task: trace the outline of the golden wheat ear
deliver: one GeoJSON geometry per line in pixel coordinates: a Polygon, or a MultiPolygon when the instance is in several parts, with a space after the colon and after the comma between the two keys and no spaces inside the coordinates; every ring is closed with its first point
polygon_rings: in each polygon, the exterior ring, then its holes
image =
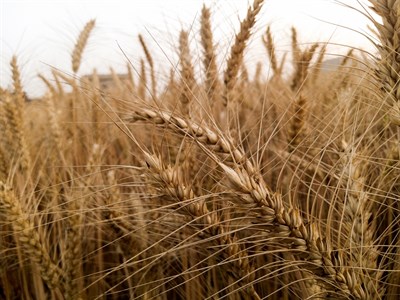
{"type": "Polygon", "coordinates": [[[371,17],[370,19],[373,23],[375,27],[377,36],[380,42],[375,44],[379,52],[379,57],[377,60],[377,67],[375,70],[375,74],[379,82],[381,88],[390,105],[400,101],[400,82],[399,78],[400,70],[400,21],[400,1],[373,0],[369,0],[372,10],[383,20],[383,24],[371,17]]]}
{"type": "Polygon", "coordinates": [[[249,39],[251,35],[251,30],[254,26],[256,21],[256,17],[260,11],[262,7],[264,0],[254,0],[253,7],[249,7],[246,18],[241,22],[240,26],[240,30],[238,34],[236,34],[235,41],[231,48],[230,55],[227,61],[227,65],[224,74],[224,83],[225,87],[224,100],[224,104],[226,105],[230,102],[233,97],[232,93],[236,84],[238,74],[243,62],[244,58],[244,53],[246,46],[246,44],[249,39]]]}
{"type": "Polygon", "coordinates": [[[206,76],[205,85],[209,103],[211,108],[219,101],[220,90],[220,81],[218,77],[218,71],[216,61],[215,47],[213,43],[213,35],[211,27],[211,16],[210,9],[204,5],[202,9],[201,22],[201,41],[203,49],[203,64],[206,76]]]}
{"type": "Polygon", "coordinates": [[[72,60],[72,69],[74,73],[77,73],[79,69],[81,63],[83,52],[87,44],[90,35],[95,26],[95,20],[90,20],[85,26],[81,33],[80,33],[71,56],[72,60]]]}
{"type": "Polygon", "coordinates": [[[50,289],[61,289],[63,276],[62,271],[52,259],[49,254],[49,250],[41,238],[34,223],[28,217],[16,195],[9,186],[2,182],[0,182],[0,203],[2,207],[7,213],[7,220],[10,222],[17,237],[24,249],[25,255],[31,260],[39,266],[42,278],[47,284],[50,289]]]}
{"type": "Polygon", "coordinates": [[[262,38],[263,43],[267,51],[270,62],[271,68],[275,75],[278,76],[280,75],[280,71],[281,71],[278,67],[277,59],[276,57],[274,41],[272,35],[270,26],[268,26],[266,30],[265,34],[262,38]]]}
{"type": "Polygon", "coordinates": [[[194,69],[192,64],[192,60],[190,52],[189,43],[189,36],[187,31],[181,30],[179,38],[179,59],[180,63],[181,87],[181,96],[180,94],[181,110],[182,114],[189,115],[190,111],[190,105],[193,101],[195,84],[194,69]]]}
{"type": "Polygon", "coordinates": [[[152,96],[155,100],[157,97],[157,83],[155,75],[154,64],[152,56],[146,44],[142,35],[140,33],[138,37],[141,45],[145,54],[146,59],[150,67],[151,87],[152,96]]]}

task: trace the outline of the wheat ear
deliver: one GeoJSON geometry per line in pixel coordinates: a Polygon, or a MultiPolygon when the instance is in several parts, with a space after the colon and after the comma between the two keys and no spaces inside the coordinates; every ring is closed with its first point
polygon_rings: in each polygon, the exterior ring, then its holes
{"type": "Polygon", "coordinates": [[[129,91],[132,93],[134,91],[135,87],[135,83],[133,74],[131,65],[128,61],[127,66],[127,74],[128,78],[126,83],[129,91]]]}
{"type": "Polygon", "coordinates": [[[253,7],[249,7],[246,18],[241,22],[240,26],[240,30],[237,35],[236,33],[235,42],[231,48],[230,56],[229,56],[224,74],[224,84],[225,86],[224,103],[226,105],[230,102],[232,97],[232,93],[236,84],[237,76],[244,59],[244,51],[246,47],[246,44],[251,35],[251,30],[255,23],[257,15],[261,9],[264,0],[254,0],[253,7]]]}
{"type": "Polygon", "coordinates": [[[13,141],[8,141],[12,148],[13,153],[15,151],[19,156],[21,168],[26,171],[30,169],[31,161],[25,134],[24,129],[21,108],[16,101],[12,101],[11,96],[6,95],[4,103],[4,110],[8,125],[13,137],[16,141],[17,145],[13,144],[13,141]]]}
{"type": "Polygon", "coordinates": [[[68,226],[66,243],[65,256],[64,265],[65,263],[65,274],[64,295],[66,300],[77,300],[81,299],[81,292],[79,284],[79,277],[82,258],[81,257],[81,242],[82,236],[81,232],[82,222],[82,217],[81,212],[77,203],[75,199],[70,199],[68,210],[68,226]]]}
{"type": "Polygon", "coordinates": [[[54,263],[50,257],[48,250],[40,237],[36,227],[24,211],[14,192],[4,183],[0,181],[0,202],[2,206],[6,211],[8,220],[12,225],[15,232],[18,236],[18,239],[23,246],[26,255],[34,262],[38,265],[40,270],[42,279],[45,281],[50,289],[54,289],[61,288],[62,272],[60,268],[54,263]]]}
{"type": "Polygon", "coordinates": [[[6,181],[8,178],[8,173],[9,167],[8,162],[6,158],[6,155],[1,144],[0,145],[0,181],[6,181]]]}
{"type": "MultiPolygon", "coordinates": [[[[303,85],[304,85],[306,80],[308,76],[308,72],[310,63],[313,57],[315,52],[319,45],[315,43],[307,49],[301,52],[294,55],[296,57],[296,61],[294,61],[294,67],[295,69],[291,85],[291,89],[296,92],[303,85]]],[[[301,50],[297,50],[295,51],[299,51],[301,50]]]]}
{"type": "Polygon", "coordinates": [[[14,92],[14,94],[16,98],[16,105],[21,108],[19,110],[22,115],[25,100],[24,97],[25,93],[24,93],[21,81],[21,75],[18,64],[17,59],[18,58],[14,55],[10,63],[12,72],[12,77],[14,92]]]}
{"type": "Polygon", "coordinates": [[[265,34],[262,38],[263,43],[267,51],[271,66],[272,70],[273,71],[275,75],[279,75],[280,71],[281,71],[278,67],[278,65],[275,51],[275,47],[273,39],[271,32],[270,26],[268,26],[265,34]]]}
{"type": "Polygon", "coordinates": [[[206,77],[205,81],[208,98],[211,108],[219,99],[219,92],[220,82],[218,76],[218,71],[217,67],[216,60],[215,48],[213,42],[213,35],[211,27],[210,14],[210,9],[203,5],[201,17],[201,41],[203,48],[203,63],[205,71],[206,77]]]}
{"type": "Polygon", "coordinates": [[[193,99],[194,85],[195,87],[194,69],[191,60],[191,56],[189,47],[188,34],[187,32],[182,30],[180,33],[179,40],[180,66],[181,66],[180,70],[181,78],[181,89],[182,89],[180,97],[181,106],[181,110],[184,115],[188,115],[190,111],[189,106],[193,99]]]}
{"type": "Polygon", "coordinates": [[[153,59],[147,46],[141,34],[140,33],[138,37],[141,45],[145,54],[146,59],[150,67],[150,73],[151,85],[152,97],[156,99],[156,95],[157,91],[155,74],[154,65],[153,59]]]}
{"type": "Polygon", "coordinates": [[[137,93],[139,98],[143,100],[147,99],[146,98],[147,80],[146,72],[145,63],[143,59],[140,60],[140,65],[141,67],[140,72],[139,83],[137,89],[138,89],[137,93]]]}
{"type": "Polygon", "coordinates": [[[195,222],[201,224],[201,229],[203,233],[207,233],[210,237],[215,237],[218,242],[223,248],[227,259],[231,261],[233,266],[233,270],[227,273],[244,288],[240,292],[251,299],[261,299],[257,292],[256,292],[252,283],[255,278],[255,273],[250,263],[246,249],[237,241],[236,237],[229,233],[222,225],[217,213],[208,209],[204,199],[198,198],[190,187],[183,184],[182,175],[178,168],[173,166],[165,166],[160,158],[154,155],[144,152],[145,158],[149,171],[151,171],[149,175],[159,183],[163,187],[167,194],[178,200],[179,203],[190,216],[201,222],[195,222]]]}
{"type": "Polygon", "coordinates": [[[358,160],[355,153],[346,153],[345,160],[344,173],[347,184],[343,214],[343,225],[347,239],[344,246],[349,248],[349,261],[354,269],[350,271],[358,280],[364,284],[366,290],[358,290],[365,293],[360,295],[360,299],[378,299],[382,297],[384,289],[380,287],[379,282],[382,278],[383,272],[379,271],[378,260],[379,251],[374,243],[375,227],[375,220],[370,221],[372,214],[372,204],[365,189],[365,179],[362,175],[362,162],[358,160]]]}
{"type": "Polygon", "coordinates": [[[188,120],[184,120],[169,113],[150,110],[143,110],[135,112],[131,121],[145,120],[160,125],[166,125],[165,127],[184,136],[190,136],[197,142],[211,150],[212,153],[221,153],[227,156],[218,163],[223,170],[232,187],[238,195],[236,199],[239,206],[254,210],[254,221],[263,224],[267,231],[273,232],[278,238],[282,238],[283,242],[287,242],[286,247],[290,248],[294,255],[303,261],[306,268],[315,275],[321,285],[326,286],[326,290],[344,296],[354,294],[361,295],[365,294],[362,287],[355,282],[348,270],[342,266],[343,254],[341,250],[333,248],[330,243],[321,236],[319,229],[315,223],[304,220],[299,210],[285,204],[280,193],[274,193],[265,183],[257,169],[240,149],[236,148],[231,140],[216,133],[210,129],[188,120]],[[232,167],[225,165],[230,161],[235,162],[232,167]]]}
{"type": "Polygon", "coordinates": [[[382,18],[383,24],[380,24],[377,20],[371,19],[376,28],[380,42],[381,43],[376,45],[380,53],[380,57],[377,65],[376,74],[381,83],[381,86],[384,91],[390,95],[391,101],[400,101],[400,83],[399,79],[400,69],[400,7],[400,0],[369,0],[372,10],[382,18]]]}
{"type": "Polygon", "coordinates": [[[290,122],[288,134],[288,140],[289,152],[293,152],[300,144],[302,140],[305,136],[304,128],[306,119],[306,107],[307,103],[305,95],[300,94],[294,101],[294,114],[290,122]]]}
{"type": "Polygon", "coordinates": [[[72,54],[72,69],[74,73],[77,73],[79,69],[81,62],[83,52],[86,45],[91,32],[95,26],[95,20],[89,20],[91,21],[87,22],[84,28],[79,35],[73,51],[72,54]]]}
{"type": "Polygon", "coordinates": [[[327,44],[324,44],[318,54],[318,56],[314,65],[312,73],[311,82],[313,84],[315,84],[321,72],[321,71],[323,60],[325,56],[327,48],[327,44]]]}

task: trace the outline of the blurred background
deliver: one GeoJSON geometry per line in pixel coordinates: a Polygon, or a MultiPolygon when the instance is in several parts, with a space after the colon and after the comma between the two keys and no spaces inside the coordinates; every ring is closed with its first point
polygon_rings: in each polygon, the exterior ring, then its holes
{"type": "MultiPolygon", "coordinates": [[[[8,87],[11,83],[11,74],[9,65],[12,55],[16,54],[22,71],[23,84],[29,96],[39,97],[45,89],[41,80],[36,77],[39,72],[47,77],[52,66],[67,74],[72,74],[70,56],[79,33],[89,19],[96,18],[96,25],[84,53],[81,67],[78,74],[80,76],[90,73],[95,67],[99,73],[107,74],[111,65],[118,73],[125,73],[128,60],[136,69],[140,66],[139,62],[144,56],[137,37],[141,32],[152,54],[159,74],[158,78],[167,77],[170,68],[176,65],[178,37],[180,29],[189,30],[193,56],[193,62],[196,66],[201,64],[199,26],[201,9],[204,4],[211,7],[215,42],[218,48],[219,61],[221,68],[229,52],[229,47],[239,26],[240,21],[246,14],[248,5],[253,1],[241,0],[148,0],[144,1],[78,0],[67,1],[49,0],[36,1],[28,0],[0,0],[0,30],[1,54],[0,83],[2,87],[8,87]]],[[[246,62],[252,65],[259,61],[268,64],[266,53],[260,38],[269,24],[274,36],[278,56],[282,56],[290,47],[291,26],[295,26],[298,31],[298,41],[304,45],[318,41],[332,43],[328,50],[328,58],[346,53],[350,47],[362,48],[370,52],[375,52],[367,37],[372,38],[368,26],[368,19],[364,14],[369,14],[366,0],[265,0],[246,54],[246,62]]]]}

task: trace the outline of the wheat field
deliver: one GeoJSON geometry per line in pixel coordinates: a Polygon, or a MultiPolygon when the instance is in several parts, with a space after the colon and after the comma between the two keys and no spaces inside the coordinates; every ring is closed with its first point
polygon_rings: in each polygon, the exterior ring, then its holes
{"type": "Polygon", "coordinates": [[[53,68],[50,77],[37,74],[47,86],[46,95],[34,101],[27,101],[21,79],[21,70],[16,55],[10,62],[13,84],[11,89],[0,88],[0,299],[381,299],[400,299],[400,0],[369,0],[376,17],[365,15],[373,25],[375,54],[352,47],[335,68],[325,69],[327,43],[304,44],[295,27],[291,32],[291,53],[283,58],[277,55],[273,29],[264,28],[265,61],[258,63],[253,77],[246,64],[245,55],[263,0],[254,0],[241,24],[223,65],[219,64],[210,8],[203,6],[199,33],[182,29],[178,42],[179,63],[172,66],[165,86],[143,34],[137,38],[144,52],[140,65],[127,64],[127,76],[122,77],[111,68],[111,85],[104,86],[102,74],[78,75],[84,51],[97,22],[90,20],[82,30],[71,53],[71,73],[53,68]],[[190,41],[192,37],[200,41],[202,49],[199,58],[193,56],[190,41]],[[195,58],[202,62],[201,75],[194,67],[195,58]]]}

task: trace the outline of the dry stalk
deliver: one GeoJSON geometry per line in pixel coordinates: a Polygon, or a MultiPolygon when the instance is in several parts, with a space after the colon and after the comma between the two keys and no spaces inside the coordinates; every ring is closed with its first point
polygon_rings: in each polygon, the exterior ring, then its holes
{"type": "Polygon", "coordinates": [[[44,82],[47,87],[49,91],[52,95],[57,95],[57,92],[55,88],[46,77],[41,74],[38,74],[38,77],[44,82]]]}
{"type": "Polygon", "coordinates": [[[58,95],[60,99],[61,98],[64,96],[64,91],[63,86],[61,82],[59,77],[58,77],[56,72],[53,68],[52,70],[52,75],[56,84],[57,88],[57,92],[59,92],[55,95],[58,95]]]}

